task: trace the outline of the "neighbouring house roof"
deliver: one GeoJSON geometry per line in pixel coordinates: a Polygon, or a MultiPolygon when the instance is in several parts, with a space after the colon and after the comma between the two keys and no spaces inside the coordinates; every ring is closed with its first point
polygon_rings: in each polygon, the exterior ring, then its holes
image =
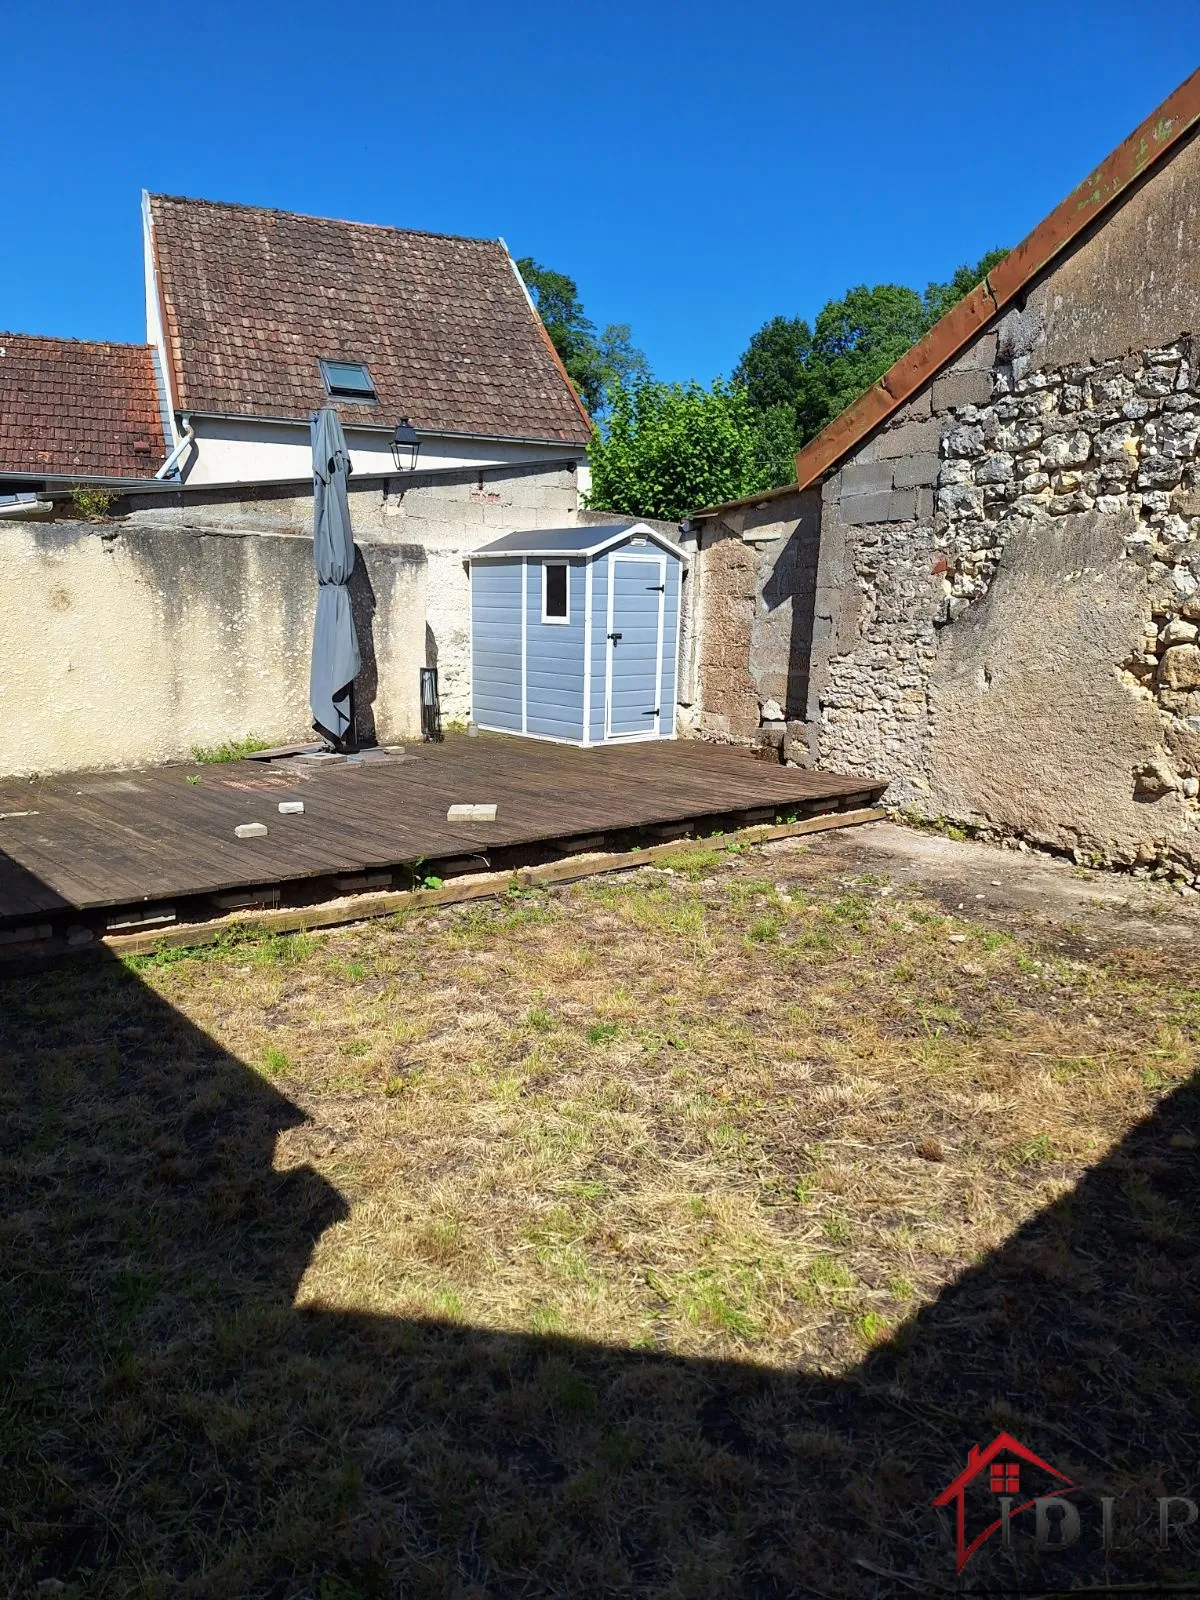
{"type": "Polygon", "coordinates": [[[796,483],[693,513],[702,517],[759,505],[808,487],[839,464],[851,451],[953,360],[975,336],[983,330],[1086,231],[1125,201],[1143,179],[1163,161],[1200,122],[1200,71],[1196,70],[959,303],[866,391],[796,453],[796,483]]]}
{"type": "Polygon", "coordinates": [[[687,556],[682,548],[643,522],[628,524],[606,524],[510,533],[475,550],[470,557],[471,561],[517,557],[589,557],[597,555],[622,542],[630,536],[641,537],[686,560],[687,556]]]}
{"type": "Polygon", "coordinates": [[[0,333],[0,471],[79,476],[151,478],[168,454],[151,347],[4,333],[0,333]]]}
{"type": "Polygon", "coordinates": [[[437,235],[240,205],[156,195],[148,196],[154,254],[176,408],[197,413],[303,420],[327,401],[319,359],[366,364],[378,404],[337,403],[344,424],[391,429],[403,415],[422,431],[585,444],[592,429],[502,242],[437,235]]]}

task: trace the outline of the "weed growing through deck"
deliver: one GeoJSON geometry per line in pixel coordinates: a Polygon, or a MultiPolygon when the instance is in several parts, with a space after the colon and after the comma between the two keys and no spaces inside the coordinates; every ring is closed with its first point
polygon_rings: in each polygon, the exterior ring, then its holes
{"type": "MultiPolygon", "coordinates": [[[[872,879],[832,880],[810,851],[712,847],[658,859],[656,869],[326,933],[283,936],[234,929],[202,953],[167,950],[120,968],[64,970],[5,985],[0,1001],[0,1128],[10,1333],[2,1358],[23,1400],[5,1413],[3,1589],[26,1593],[43,1576],[83,1585],[81,1595],[659,1592],[874,1593],[871,1579],[831,1553],[842,1535],[940,1581],[944,1552],[921,1535],[925,1458],[1031,1379],[1018,1341],[1041,1300],[1057,1308],[1056,1337],[1090,1340],[1086,1388],[1058,1396],[1065,1410],[1087,1403],[1112,1439],[1179,1363],[1173,1295],[1193,1235],[1186,1192],[1163,1199],[1153,1164],[1126,1164],[1120,1189],[1142,1242],[1111,1268],[1142,1297],[1115,1296],[1102,1331],[1088,1323],[1088,1274],[1104,1273],[1103,1240],[1075,1260],[1056,1212],[1012,1302],[1002,1274],[960,1348],[949,1326],[883,1375],[894,1408],[840,1432],[864,1363],[909,1337],[968,1263],[987,1261],[1193,1072],[1200,999],[1164,966],[1074,962],[970,925],[872,879]],[[960,1397],[978,1370],[982,1400],[960,1397]]],[[[1186,1438],[1193,1391],[1182,1383],[1177,1409],[1156,1422],[1186,1438]]]]}
{"type": "Polygon", "coordinates": [[[408,888],[413,889],[441,889],[444,885],[444,880],[436,874],[429,871],[424,857],[419,857],[405,869],[408,876],[408,888]]]}
{"type": "Polygon", "coordinates": [[[219,764],[239,761],[256,752],[272,748],[273,741],[254,734],[249,734],[240,739],[228,741],[212,747],[199,746],[193,747],[192,754],[195,761],[201,764],[219,764]]]}

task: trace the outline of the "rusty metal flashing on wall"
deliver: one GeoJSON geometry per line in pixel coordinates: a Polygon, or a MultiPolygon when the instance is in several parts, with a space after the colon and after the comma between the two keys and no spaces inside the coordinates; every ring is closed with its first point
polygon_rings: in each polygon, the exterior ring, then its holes
{"type": "Polygon", "coordinates": [[[1196,70],[1020,243],[967,296],[948,311],[923,338],[885,372],[883,376],[796,453],[796,482],[692,513],[694,519],[709,519],[730,512],[768,504],[809,488],[929,382],[1075,241],[1130,193],[1134,186],[1156,168],[1200,124],[1200,69],[1196,70]]]}
{"type": "Polygon", "coordinates": [[[1200,121],[1200,72],[1199,68],[1080,184],[968,295],[939,320],[925,337],[894,364],[881,379],[796,454],[797,488],[803,489],[820,477],[941,370],[1057,257],[1166,157],[1200,121]]]}

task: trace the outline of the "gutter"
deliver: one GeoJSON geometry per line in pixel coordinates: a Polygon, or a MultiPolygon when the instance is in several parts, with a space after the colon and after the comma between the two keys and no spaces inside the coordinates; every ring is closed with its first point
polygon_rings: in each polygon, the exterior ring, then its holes
{"type": "MultiPolygon", "coordinates": [[[[70,475],[0,470],[0,496],[8,484],[22,490],[36,484],[40,493],[52,499],[67,499],[78,485],[112,490],[127,496],[183,495],[200,498],[206,495],[224,495],[243,490],[292,490],[311,491],[312,475],[283,479],[234,480],[221,482],[190,483],[174,479],[108,476],[85,473],[70,475]]],[[[559,456],[510,462],[473,463],[437,468],[420,469],[414,474],[401,474],[394,470],[375,473],[354,472],[352,481],[355,485],[380,484],[403,479],[406,490],[431,480],[435,482],[457,476],[473,478],[497,473],[522,473],[538,469],[563,469],[564,463],[559,456]]]]}
{"type": "MultiPolygon", "coordinates": [[[[421,439],[469,440],[501,444],[535,445],[578,453],[586,450],[588,440],[516,435],[497,435],[433,428],[412,422],[421,439]]],[[[268,424],[274,426],[302,427],[308,432],[309,415],[303,417],[266,414],[212,412],[192,406],[186,414],[194,419],[227,422],[268,424]]],[[[339,410],[339,417],[348,436],[352,433],[365,433],[391,439],[395,423],[386,425],[346,419],[339,410]]]]}
{"type": "Polygon", "coordinates": [[[788,497],[793,497],[804,492],[800,485],[794,482],[787,485],[761,491],[754,495],[691,512],[689,520],[693,523],[709,520],[720,517],[727,513],[759,508],[788,497]]]}
{"type": "Polygon", "coordinates": [[[183,471],[179,465],[181,459],[195,443],[195,436],[191,421],[190,414],[185,412],[181,416],[183,435],[155,475],[155,480],[166,480],[176,476],[183,483],[183,471]]]}
{"type": "Polygon", "coordinates": [[[17,520],[48,516],[53,510],[53,503],[49,500],[39,498],[35,493],[19,493],[14,496],[0,495],[0,518],[17,520]]]}

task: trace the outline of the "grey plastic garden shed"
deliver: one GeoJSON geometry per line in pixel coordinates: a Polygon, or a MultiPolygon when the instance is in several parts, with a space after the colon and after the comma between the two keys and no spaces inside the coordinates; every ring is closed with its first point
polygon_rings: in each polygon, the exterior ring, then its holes
{"type": "Polygon", "coordinates": [[[472,715],[477,727],[583,745],[675,737],[676,671],[683,570],[687,558],[679,546],[644,524],[565,528],[507,535],[475,551],[470,559],[472,715]]]}

